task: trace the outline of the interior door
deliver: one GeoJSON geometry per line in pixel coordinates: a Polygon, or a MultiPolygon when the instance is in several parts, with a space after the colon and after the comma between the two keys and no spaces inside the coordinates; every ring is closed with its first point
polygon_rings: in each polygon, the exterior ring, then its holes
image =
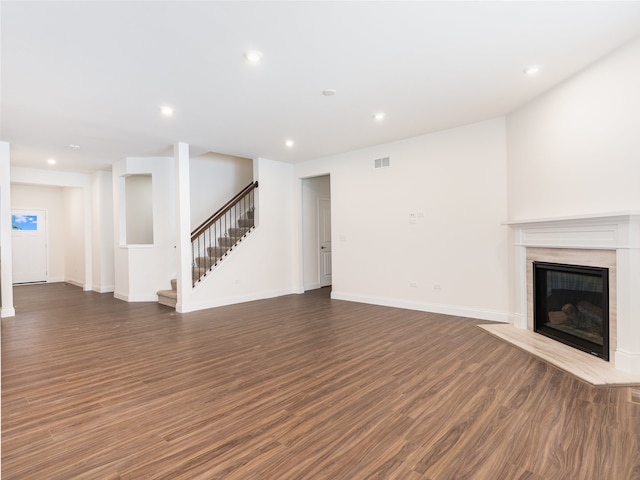
{"type": "Polygon", "coordinates": [[[12,248],[13,280],[14,284],[46,282],[47,278],[47,253],[46,230],[46,212],[42,210],[17,210],[12,210],[12,248]]]}
{"type": "Polygon", "coordinates": [[[320,283],[321,287],[332,285],[332,260],[331,237],[331,204],[330,199],[318,199],[318,222],[319,246],[320,250],[319,255],[319,263],[320,283]]]}

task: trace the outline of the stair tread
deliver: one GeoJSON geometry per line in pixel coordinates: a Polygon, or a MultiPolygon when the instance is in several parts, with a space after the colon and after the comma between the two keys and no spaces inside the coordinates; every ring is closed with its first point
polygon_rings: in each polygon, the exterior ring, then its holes
{"type": "Polygon", "coordinates": [[[177,298],[177,291],[175,290],[160,290],[155,293],[159,296],[162,296],[172,298],[177,298]]]}

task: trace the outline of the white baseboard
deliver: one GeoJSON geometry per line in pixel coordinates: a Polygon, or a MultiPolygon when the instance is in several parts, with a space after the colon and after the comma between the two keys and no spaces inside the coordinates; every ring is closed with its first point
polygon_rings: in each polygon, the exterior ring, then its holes
{"type": "Polygon", "coordinates": [[[117,292],[114,290],[114,298],[124,301],[128,301],[127,297],[128,296],[117,292]]]}
{"type": "Polygon", "coordinates": [[[115,291],[115,287],[114,285],[110,285],[108,286],[94,286],[92,290],[95,292],[100,293],[111,293],[115,291]]]}
{"type": "Polygon", "coordinates": [[[301,288],[294,288],[289,289],[256,293],[234,297],[230,297],[219,299],[214,299],[186,305],[179,303],[176,306],[176,311],[180,313],[187,313],[212,308],[265,299],[277,297],[285,295],[303,293],[301,288]]]}
{"type": "Polygon", "coordinates": [[[15,316],[15,308],[11,307],[3,307],[0,311],[0,318],[4,318],[13,317],[15,316]]]}
{"type": "Polygon", "coordinates": [[[614,360],[615,368],[619,370],[629,373],[636,374],[640,374],[640,354],[636,353],[622,352],[624,351],[617,350],[615,353],[614,360]]]}
{"type": "Polygon", "coordinates": [[[57,283],[64,282],[66,281],[64,277],[50,277],[47,279],[47,283],[57,283]]]}
{"type": "Polygon", "coordinates": [[[331,296],[332,299],[343,300],[397,308],[401,308],[420,311],[470,318],[500,322],[505,323],[510,323],[508,313],[495,311],[474,309],[466,307],[432,304],[395,299],[391,298],[373,297],[358,295],[341,292],[332,291],[331,296]]]}
{"type": "Polygon", "coordinates": [[[123,294],[114,291],[114,297],[117,299],[132,303],[135,302],[157,302],[158,298],[156,294],[129,295],[123,294]]]}
{"type": "Polygon", "coordinates": [[[85,283],[77,280],[67,278],[67,279],[64,280],[64,282],[70,284],[84,289],[85,283]]]}

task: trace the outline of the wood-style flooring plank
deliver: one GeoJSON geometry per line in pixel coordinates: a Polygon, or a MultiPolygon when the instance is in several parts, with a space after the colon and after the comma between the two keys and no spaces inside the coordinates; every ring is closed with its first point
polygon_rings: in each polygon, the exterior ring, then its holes
{"type": "Polygon", "coordinates": [[[16,318],[2,319],[2,479],[46,479],[297,480],[317,479],[456,480],[538,480],[609,479],[640,480],[640,405],[631,402],[629,388],[589,385],[480,330],[478,320],[332,300],[327,289],[186,314],[152,303],[126,303],[62,283],[15,288],[16,318]]]}

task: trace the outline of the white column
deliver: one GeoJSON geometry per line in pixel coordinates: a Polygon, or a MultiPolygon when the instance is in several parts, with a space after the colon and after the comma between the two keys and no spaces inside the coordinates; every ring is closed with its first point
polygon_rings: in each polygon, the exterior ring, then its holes
{"type": "Polygon", "coordinates": [[[176,196],[177,260],[177,298],[176,311],[183,312],[189,303],[192,290],[192,271],[190,205],[189,149],[189,145],[185,143],[175,143],[174,148],[174,159],[176,196]]]}
{"type": "Polygon", "coordinates": [[[0,317],[10,317],[15,316],[15,310],[13,302],[12,273],[12,242],[11,219],[11,187],[10,164],[10,152],[9,143],[5,142],[0,142],[0,294],[1,300],[0,317]]]}

